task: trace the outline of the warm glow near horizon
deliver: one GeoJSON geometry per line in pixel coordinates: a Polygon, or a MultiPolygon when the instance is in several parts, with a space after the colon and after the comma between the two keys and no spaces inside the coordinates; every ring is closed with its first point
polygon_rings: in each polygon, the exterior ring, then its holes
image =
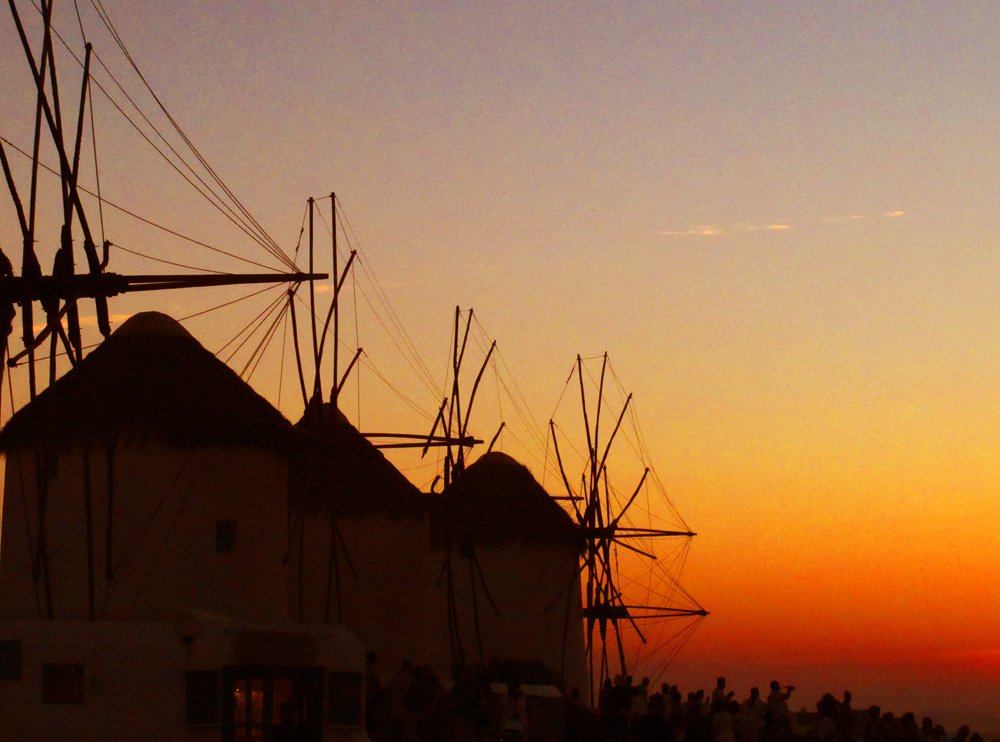
{"type": "MultiPolygon", "coordinates": [[[[997,50],[1000,20],[992,3],[872,5],[692,2],[653,4],[373,4],[364,2],[267,4],[128,2],[103,2],[147,78],[203,154],[283,249],[304,264],[305,198],[321,199],[314,227],[329,272],[329,193],[336,190],[359,261],[366,269],[346,283],[340,368],[360,345],[366,356],[342,395],[342,409],[363,430],[429,431],[445,388],[456,306],[476,309],[469,370],[495,338],[502,356],[485,378],[470,429],[487,442],[505,419],[500,444],[556,493],[546,423],[555,414],[569,446],[584,447],[571,411],[580,391],[567,382],[575,357],[609,354],[615,374],[615,405],[631,391],[646,450],[670,499],[694,532],[681,583],[710,613],[663,676],[687,689],[710,686],[725,673],[739,696],[777,676],[800,687],[792,704],[813,707],[821,692],[854,690],[856,702],[921,713],[994,714],[994,686],[1000,676],[1000,342],[1000,177],[993,122],[1000,102],[997,50]],[[407,335],[390,335],[386,298],[407,335]]],[[[102,192],[109,201],[240,257],[219,255],[107,207],[103,215],[116,272],[243,271],[278,262],[198,199],[97,96],[102,192]]],[[[194,336],[241,372],[255,343],[225,345],[282,294],[281,287],[205,315],[198,313],[251,293],[233,289],[113,298],[111,311],[121,317],[154,307],[182,320],[194,336]]],[[[30,150],[33,102],[15,33],[0,22],[0,137],[30,150]]],[[[285,322],[249,382],[292,420],[302,408],[285,322]]],[[[7,196],[0,203],[0,247],[19,267],[22,240],[7,196]]],[[[398,458],[407,477],[427,488],[438,470],[435,456],[398,458]]],[[[123,80],[130,79],[105,32],[92,26],[96,51],[123,80]]],[[[56,5],[69,44],[79,42],[70,3],[56,5]]],[[[28,398],[24,366],[11,373],[15,408],[28,398]]],[[[37,241],[45,272],[52,266],[55,230],[37,241]]],[[[638,474],[622,467],[616,487],[630,493],[638,474]]],[[[79,72],[66,64],[65,89],[75,91],[79,72]]],[[[332,294],[326,285],[316,295],[322,313],[332,294]]],[[[7,150],[23,183],[25,160],[7,150]]],[[[4,388],[3,420],[12,405],[4,388]]]]}

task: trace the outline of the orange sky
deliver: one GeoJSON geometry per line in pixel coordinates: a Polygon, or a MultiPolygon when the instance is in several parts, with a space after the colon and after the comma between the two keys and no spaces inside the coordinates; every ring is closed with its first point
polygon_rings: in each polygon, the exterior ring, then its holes
{"type": "MultiPolygon", "coordinates": [[[[502,418],[510,426],[501,443],[555,490],[543,438],[575,357],[609,353],[624,392],[632,391],[647,448],[665,490],[695,532],[682,583],[711,612],[672,666],[686,686],[709,686],[720,671],[730,675],[739,696],[775,675],[800,686],[803,704],[852,686],[858,706],[882,699],[917,712],[995,708],[1000,566],[1000,415],[998,158],[994,133],[1000,89],[993,4],[865,6],[680,2],[648,5],[299,3],[250,8],[223,2],[155,2],[104,2],[143,71],[198,147],[288,254],[299,241],[305,198],[338,193],[366,270],[348,284],[342,358],[363,345],[366,360],[345,393],[343,408],[363,430],[389,426],[424,433],[443,396],[455,305],[477,310],[476,348],[496,338],[502,359],[484,383],[472,428],[488,440],[502,418]],[[385,333],[387,297],[432,378],[422,384],[398,332],[385,333]],[[533,414],[543,442],[537,443],[517,412],[533,414]]],[[[270,266],[271,259],[211,210],[99,102],[98,128],[104,196],[166,226],[270,266]]],[[[204,270],[252,269],[106,209],[107,237],[121,247],[204,270]]],[[[9,22],[0,31],[0,136],[28,147],[33,99],[9,22]]],[[[221,350],[281,289],[184,322],[209,349],[221,350]]],[[[277,338],[250,382],[292,418],[301,412],[288,352],[277,338]]],[[[111,310],[121,317],[149,307],[183,318],[248,293],[229,290],[115,299],[111,310]]],[[[136,88],[106,35],[86,16],[99,54],[121,81],[136,88]]],[[[10,204],[0,204],[0,246],[19,263],[20,241],[10,204]]],[[[142,273],[173,269],[115,248],[111,270],[142,273]]],[[[422,487],[433,479],[437,460],[399,464],[422,487]]],[[[70,43],[79,42],[69,4],[56,13],[70,43]]],[[[51,266],[54,232],[38,241],[45,271],[51,266]]],[[[26,399],[23,367],[12,374],[16,406],[26,399]]],[[[618,487],[628,491],[638,475],[622,465],[618,487]]],[[[327,240],[328,200],[316,233],[327,240]]],[[[240,369],[253,342],[230,361],[240,369]]],[[[583,432],[566,421],[568,439],[583,432]]]]}

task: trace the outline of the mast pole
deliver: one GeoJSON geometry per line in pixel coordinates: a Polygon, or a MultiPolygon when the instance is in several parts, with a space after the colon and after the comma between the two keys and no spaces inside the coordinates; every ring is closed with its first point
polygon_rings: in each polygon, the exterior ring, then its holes
{"type": "MultiPolygon", "coordinates": [[[[309,290],[312,337],[314,363],[317,368],[317,376],[314,385],[313,394],[315,397],[319,390],[318,371],[319,360],[318,353],[319,344],[318,344],[315,309],[315,291],[314,284],[310,281],[309,290]]],[[[309,248],[309,272],[313,274],[314,260],[314,218],[315,204],[314,200],[311,196],[308,200],[309,222],[308,220],[309,230],[308,240],[309,248]]]]}
{"type": "Polygon", "coordinates": [[[301,355],[298,338],[298,332],[296,315],[294,301],[295,293],[295,289],[289,288],[287,293],[288,299],[288,305],[291,313],[293,336],[293,341],[299,381],[303,400],[304,409],[308,407],[308,397],[305,384],[301,355]]]}
{"type": "Polygon", "coordinates": [[[331,396],[332,414],[336,415],[339,408],[339,396],[340,386],[338,372],[339,335],[339,295],[341,284],[338,271],[337,220],[336,200],[335,192],[331,192],[332,254],[333,265],[332,274],[334,282],[334,295],[333,300],[334,310],[333,359],[333,388],[331,396]]]}

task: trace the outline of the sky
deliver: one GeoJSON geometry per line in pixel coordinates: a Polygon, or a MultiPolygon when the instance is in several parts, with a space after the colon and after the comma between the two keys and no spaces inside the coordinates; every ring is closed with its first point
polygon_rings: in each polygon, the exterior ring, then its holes
{"type": "MultiPolygon", "coordinates": [[[[517,423],[528,410],[541,430],[570,404],[561,398],[576,356],[608,356],[623,390],[630,393],[662,488],[694,532],[681,582],[710,613],[666,672],[685,688],[709,687],[724,673],[739,696],[775,678],[798,686],[793,703],[812,707],[823,691],[853,690],[857,708],[872,703],[956,722],[993,709],[1000,670],[1000,530],[1000,348],[999,155],[995,134],[1000,102],[1000,21],[993,3],[639,2],[258,3],[108,0],[103,4],[151,87],[240,200],[287,253],[299,242],[306,199],[335,191],[366,270],[345,302],[343,357],[360,344],[367,354],[341,405],[362,430],[397,425],[425,433],[443,395],[456,307],[475,309],[476,366],[490,340],[497,339],[503,382],[493,381],[472,428],[488,441],[502,416],[510,427],[502,442],[555,491],[546,451],[517,423]],[[382,332],[385,296],[429,373],[396,349],[403,335],[382,332]],[[504,395],[516,383],[517,407],[504,395]]],[[[109,115],[96,123],[103,196],[171,228],[270,267],[275,261],[216,216],[123,124],[109,115]]],[[[6,22],[0,35],[0,136],[30,148],[33,104],[18,41],[6,22]]],[[[107,209],[108,240],[184,265],[223,271],[258,269],[176,240],[107,209]]],[[[274,292],[186,321],[185,325],[214,352],[266,307],[274,292]]],[[[115,298],[116,318],[153,306],[181,318],[249,293],[227,291],[115,298]]],[[[293,420],[302,411],[287,352],[268,356],[250,382],[293,420]]],[[[129,74],[90,5],[80,5],[99,56],[122,82],[129,74]]],[[[19,264],[20,239],[8,200],[0,208],[0,247],[19,264]]],[[[110,271],[175,270],[114,248],[110,271]]],[[[57,24],[74,50],[81,46],[71,3],[57,4],[57,24]]],[[[420,487],[434,478],[434,461],[400,464],[420,487]]],[[[68,66],[60,82],[71,101],[78,97],[79,70],[68,66]]],[[[317,236],[328,241],[329,199],[318,201],[317,236]]],[[[14,407],[25,401],[24,367],[13,372],[14,407]]],[[[580,446],[581,428],[567,421],[564,434],[580,446]]],[[[634,487],[636,472],[623,469],[620,489],[634,487]]]]}

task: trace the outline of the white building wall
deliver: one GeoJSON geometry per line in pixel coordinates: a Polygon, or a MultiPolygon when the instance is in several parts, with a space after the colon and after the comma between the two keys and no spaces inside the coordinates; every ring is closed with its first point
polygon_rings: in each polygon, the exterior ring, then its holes
{"type": "MultiPolygon", "coordinates": [[[[495,658],[525,661],[538,660],[555,673],[564,673],[567,689],[576,685],[584,696],[588,691],[583,636],[578,559],[575,549],[569,544],[525,544],[515,539],[501,544],[475,547],[475,553],[482,575],[482,582],[477,574],[474,584],[469,572],[470,559],[458,555],[457,550],[452,556],[457,610],[464,651],[470,657],[478,658],[472,589],[475,584],[479,629],[486,661],[495,658]],[[499,612],[499,617],[485,594],[483,581],[499,612]]],[[[438,611],[445,615],[446,601],[438,599],[438,611]]]]}
{"type": "MultiPolygon", "coordinates": [[[[385,674],[395,670],[404,657],[415,664],[431,664],[442,678],[449,677],[451,661],[446,625],[437,623],[433,604],[434,586],[440,567],[430,550],[428,516],[424,515],[394,519],[380,513],[363,517],[339,517],[338,523],[343,541],[339,558],[342,621],[356,633],[366,648],[379,654],[378,668],[385,674]],[[345,547],[356,577],[351,572],[342,548],[345,547]]],[[[304,621],[325,621],[331,531],[328,515],[318,515],[306,519],[304,560],[304,621]]],[[[298,556],[295,544],[289,572],[289,589],[297,596],[298,556]]],[[[337,621],[336,592],[331,588],[330,621],[337,621]]]]}
{"type": "MultiPolygon", "coordinates": [[[[0,680],[0,739],[31,741],[70,740],[105,742],[170,742],[220,739],[220,724],[192,725],[185,722],[185,670],[218,670],[227,665],[240,664],[241,636],[265,633],[284,637],[290,656],[271,651],[273,665],[307,665],[319,667],[326,671],[364,673],[364,650],[355,636],[343,626],[298,626],[262,624],[186,624],[146,622],[0,621],[0,638],[22,641],[21,678],[0,680]],[[83,664],[85,678],[82,704],[43,704],[41,695],[43,663],[83,664]]],[[[325,725],[323,739],[338,742],[367,740],[360,726],[350,728],[325,725]]]]}
{"type": "MultiPolygon", "coordinates": [[[[448,625],[448,591],[444,568],[447,551],[431,545],[429,516],[392,519],[380,513],[364,517],[341,517],[337,523],[357,578],[351,572],[341,550],[339,562],[343,622],[357,634],[366,648],[377,652],[379,672],[389,675],[404,658],[416,664],[430,664],[441,678],[450,678],[453,657],[448,625]]],[[[478,547],[476,552],[487,587],[501,614],[497,617],[476,577],[479,622],[485,659],[539,660],[554,673],[565,672],[568,687],[577,686],[585,698],[589,691],[585,659],[577,553],[571,544],[523,544],[515,539],[495,546],[478,547]]],[[[330,538],[329,517],[319,515],[306,519],[304,559],[304,621],[324,621],[330,538]]],[[[450,555],[459,633],[467,663],[479,663],[472,598],[469,558],[461,557],[457,546],[450,555]]],[[[297,545],[293,545],[288,589],[297,595],[298,565],[297,545]]],[[[336,600],[331,599],[331,620],[337,621],[336,600]]]]}
{"type": "MultiPolygon", "coordinates": [[[[140,445],[120,445],[114,454],[111,559],[107,549],[108,499],[106,454],[98,448],[89,452],[92,504],[94,618],[120,620],[173,620],[181,611],[199,610],[256,621],[284,621],[290,616],[284,576],[286,464],[276,453],[256,449],[215,447],[180,449],[153,441],[140,445]],[[216,553],[216,521],[235,520],[236,536],[232,553],[216,553]],[[110,563],[113,578],[106,577],[110,563]]],[[[86,619],[89,614],[86,515],[83,484],[84,456],[80,446],[58,457],[57,473],[49,480],[45,522],[53,616],[58,619],[86,619]]],[[[45,581],[32,578],[32,551],[37,548],[39,528],[34,450],[19,449],[8,453],[0,557],[0,618],[18,619],[46,617],[45,581]]]]}

